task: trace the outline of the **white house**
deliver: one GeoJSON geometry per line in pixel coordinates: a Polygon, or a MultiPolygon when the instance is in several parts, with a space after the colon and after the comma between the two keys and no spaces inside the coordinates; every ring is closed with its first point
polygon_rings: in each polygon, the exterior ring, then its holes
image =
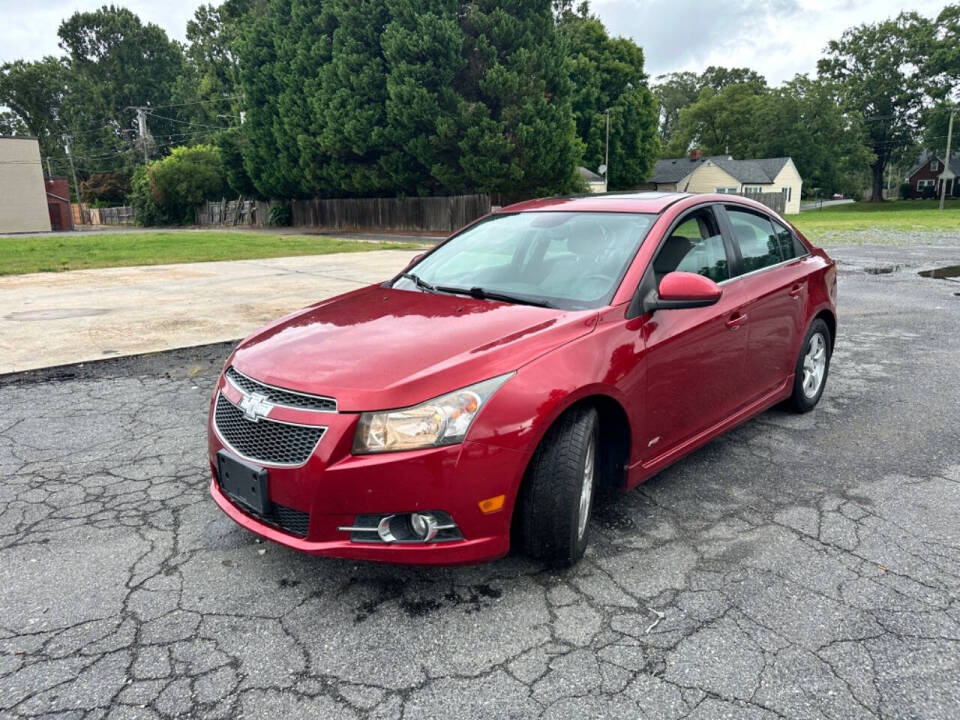
{"type": "Polygon", "coordinates": [[[589,192],[594,193],[605,193],[607,190],[607,180],[602,176],[597,174],[582,166],[578,166],[577,170],[580,177],[588,186],[589,192]]]}
{"type": "Polygon", "coordinates": [[[658,190],[700,193],[756,194],[778,192],[783,194],[785,199],[785,214],[799,213],[802,179],[790,157],[737,160],[730,156],[703,156],[695,149],[688,158],[658,160],[648,183],[658,190]]]}

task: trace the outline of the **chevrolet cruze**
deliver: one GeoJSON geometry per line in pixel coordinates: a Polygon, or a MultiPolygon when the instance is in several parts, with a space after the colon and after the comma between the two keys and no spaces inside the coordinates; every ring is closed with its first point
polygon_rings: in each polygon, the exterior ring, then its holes
{"type": "Polygon", "coordinates": [[[308,306],[255,332],[239,344],[226,362],[211,400],[208,439],[212,498],[235,522],[268,539],[307,553],[399,563],[458,564],[497,558],[514,546],[554,565],[572,564],[582,556],[588,541],[593,494],[601,484],[628,490],[723,432],[779,402],[803,413],[815,407],[823,393],[836,334],[836,268],[834,262],[776,214],[752,200],[734,196],[643,193],[530,201],[498,210],[468,226],[414,261],[393,279],[308,306]]]}

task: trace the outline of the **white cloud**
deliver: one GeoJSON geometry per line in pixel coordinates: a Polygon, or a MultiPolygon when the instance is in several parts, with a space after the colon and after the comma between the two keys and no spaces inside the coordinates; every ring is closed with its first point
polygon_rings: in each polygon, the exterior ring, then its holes
{"type": "Polygon", "coordinates": [[[945,2],[918,2],[910,4],[897,0],[718,0],[709,3],[698,0],[594,0],[592,6],[612,34],[630,37],[645,49],[647,71],[652,77],[668,72],[688,70],[698,72],[710,65],[748,67],[762,73],[771,84],[777,84],[799,73],[813,73],[828,41],[837,38],[849,27],[894,16],[905,10],[915,10],[932,17],[944,6],[945,2]]]}
{"type": "MultiPolygon", "coordinates": [[[[593,0],[592,6],[614,35],[630,36],[644,48],[650,76],[681,70],[700,71],[709,65],[746,66],[764,74],[774,85],[800,72],[812,72],[828,40],[839,37],[847,27],[893,16],[909,8],[934,16],[946,3],[923,0],[910,4],[900,0],[593,0]]],[[[0,0],[0,63],[18,58],[37,59],[48,54],[63,54],[58,46],[57,29],[61,21],[78,10],[93,10],[112,0],[0,0]]],[[[143,21],[161,25],[173,39],[184,40],[186,23],[199,4],[198,0],[122,0],[118,3],[138,14],[143,21]]]]}

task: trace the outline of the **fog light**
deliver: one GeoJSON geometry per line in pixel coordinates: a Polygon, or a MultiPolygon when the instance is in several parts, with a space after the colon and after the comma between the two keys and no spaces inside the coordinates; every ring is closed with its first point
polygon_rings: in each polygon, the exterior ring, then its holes
{"type": "Polygon", "coordinates": [[[410,526],[415,536],[423,542],[430,542],[436,537],[438,530],[438,524],[433,515],[429,514],[415,513],[411,513],[409,517],[410,526]]]}

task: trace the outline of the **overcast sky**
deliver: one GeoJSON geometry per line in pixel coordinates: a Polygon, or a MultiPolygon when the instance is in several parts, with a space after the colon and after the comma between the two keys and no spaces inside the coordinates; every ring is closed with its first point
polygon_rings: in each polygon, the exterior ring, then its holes
{"type": "MultiPolygon", "coordinates": [[[[802,72],[813,72],[819,55],[828,40],[839,36],[846,27],[894,16],[904,9],[914,9],[931,17],[946,4],[941,1],[919,0],[910,4],[901,0],[592,0],[592,5],[612,34],[629,36],[645,49],[647,72],[652,76],[679,70],[699,71],[709,65],[746,66],[763,73],[773,85],[802,72]]],[[[66,0],[0,0],[0,63],[19,58],[36,59],[48,54],[60,54],[56,30],[61,20],[76,11],[99,7],[109,0],[70,1],[66,0]]],[[[170,36],[184,41],[185,25],[199,3],[195,0],[111,0],[132,10],[144,20],[161,25],[170,36]]]]}

